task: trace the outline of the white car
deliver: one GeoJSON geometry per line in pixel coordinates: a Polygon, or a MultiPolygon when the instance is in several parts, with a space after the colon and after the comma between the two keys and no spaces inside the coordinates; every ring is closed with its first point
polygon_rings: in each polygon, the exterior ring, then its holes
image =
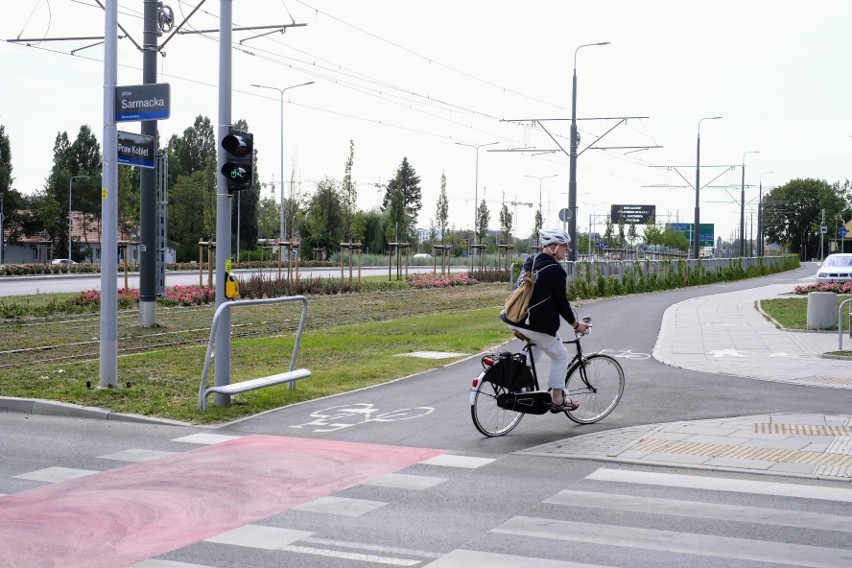
{"type": "Polygon", "coordinates": [[[817,272],[816,278],[817,282],[852,282],[852,253],[834,253],[829,255],[825,258],[817,272]]]}
{"type": "Polygon", "coordinates": [[[51,264],[54,265],[58,265],[62,266],[73,265],[77,263],[71,259],[59,258],[57,259],[52,260],[51,264]]]}

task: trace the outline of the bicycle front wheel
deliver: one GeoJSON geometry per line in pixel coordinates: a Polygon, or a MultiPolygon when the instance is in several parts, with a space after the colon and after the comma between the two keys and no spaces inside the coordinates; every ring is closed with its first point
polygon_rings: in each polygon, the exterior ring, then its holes
{"type": "Polygon", "coordinates": [[[505,435],[517,426],[523,417],[522,413],[500,408],[497,404],[497,397],[501,395],[505,396],[509,392],[505,387],[496,385],[490,381],[480,379],[471,408],[471,417],[476,428],[485,436],[493,437],[505,435]]]}
{"type": "Polygon", "coordinates": [[[617,360],[607,355],[593,354],[570,370],[566,380],[566,387],[569,397],[579,402],[579,407],[575,410],[565,412],[572,421],[582,424],[590,424],[601,420],[612,412],[622,397],[625,383],[623,370],[617,360]]]}

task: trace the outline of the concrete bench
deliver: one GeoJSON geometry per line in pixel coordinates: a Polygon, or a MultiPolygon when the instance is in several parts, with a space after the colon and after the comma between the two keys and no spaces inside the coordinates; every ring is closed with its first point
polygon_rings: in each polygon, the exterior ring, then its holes
{"type": "Polygon", "coordinates": [[[306,369],[295,369],[295,370],[260,378],[225,385],[209,387],[202,392],[199,402],[201,411],[205,411],[207,406],[207,396],[211,393],[217,393],[231,395],[245,392],[279,384],[288,383],[292,385],[295,381],[311,376],[311,372],[306,369]]]}

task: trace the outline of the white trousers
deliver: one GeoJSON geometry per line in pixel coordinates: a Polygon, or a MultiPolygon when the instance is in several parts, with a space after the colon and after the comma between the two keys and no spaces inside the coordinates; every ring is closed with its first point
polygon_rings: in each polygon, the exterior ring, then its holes
{"type": "Polygon", "coordinates": [[[540,362],[540,355],[542,352],[551,359],[551,363],[548,378],[548,389],[557,389],[562,388],[566,396],[568,396],[565,381],[569,359],[569,354],[557,331],[556,337],[547,334],[509,325],[510,328],[518,331],[530,339],[535,344],[532,349],[534,360],[540,362]]]}

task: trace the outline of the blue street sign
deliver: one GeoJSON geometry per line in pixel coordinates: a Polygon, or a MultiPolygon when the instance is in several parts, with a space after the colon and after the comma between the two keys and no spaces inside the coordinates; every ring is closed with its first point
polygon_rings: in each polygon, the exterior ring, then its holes
{"type": "Polygon", "coordinates": [[[845,228],[841,228],[838,232],[839,236],[844,237],[845,237],[848,232],[845,228]]]}

